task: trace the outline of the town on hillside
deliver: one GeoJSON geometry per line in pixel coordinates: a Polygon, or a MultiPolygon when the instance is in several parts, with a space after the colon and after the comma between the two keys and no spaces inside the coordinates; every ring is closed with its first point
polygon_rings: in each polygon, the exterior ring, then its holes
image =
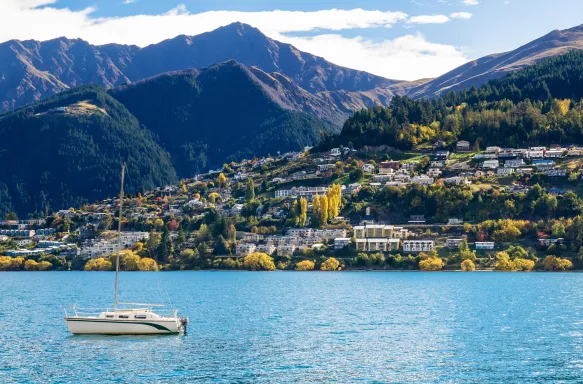
{"type": "Polygon", "coordinates": [[[514,270],[564,270],[583,267],[583,203],[580,179],[583,162],[583,145],[534,146],[522,148],[487,147],[481,150],[478,143],[459,141],[452,144],[437,142],[425,150],[407,152],[388,147],[366,147],[356,150],[350,145],[323,152],[312,149],[226,164],[221,168],[144,193],[127,195],[123,202],[122,232],[118,234],[119,199],[112,198],[79,207],[64,209],[42,218],[21,219],[10,213],[0,225],[0,270],[34,270],[63,269],[109,270],[113,266],[111,258],[119,252],[124,270],[186,269],[329,269],[514,270]],[[265,260],[253,264],[247,261],[258,255],[265,260]]]}

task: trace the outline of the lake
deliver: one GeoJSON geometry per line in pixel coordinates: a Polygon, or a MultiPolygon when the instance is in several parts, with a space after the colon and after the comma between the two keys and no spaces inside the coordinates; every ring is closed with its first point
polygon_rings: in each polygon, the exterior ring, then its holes
{"type": "Polygon", "coordinates": [[[0,383],[121,382],[125,383],[244,382],[284,383],[330,382],[473,383],[496,382],[505,383],[583,381],[583,273],[491,273],[349,272],[331,273],[309,272],[209,272],[120,273],[120,300],[172,303],[183,315],[191,317],[187,336],[71,336],[64,325],[62,308],[77,303],[81,307],[111,307],[114,274],[107,272],[0,272],[0,383]]]}

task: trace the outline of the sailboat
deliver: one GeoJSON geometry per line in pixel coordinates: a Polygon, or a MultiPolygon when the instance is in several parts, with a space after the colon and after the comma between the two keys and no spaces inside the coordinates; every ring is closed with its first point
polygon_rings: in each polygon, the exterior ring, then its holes
{"type": "MultiPolygon", "coordinates": [[[[154,309],[165,306],[161,304],[131,303],[118,301],[119,255],[118,251],[116,261],[113,309],[86,309],[78,308],[76,304],[69,310],[65,309],[65,320],[70,333],[77,334],[120,335],[176,334],[186,333],[188,318],[178,318],[178,310],[173,310],[168,314],[154,313],[154,309]]],[[[121,230],[124,189],[125,163],[122,166],[118,232],[121,244],[121,230]]]]}

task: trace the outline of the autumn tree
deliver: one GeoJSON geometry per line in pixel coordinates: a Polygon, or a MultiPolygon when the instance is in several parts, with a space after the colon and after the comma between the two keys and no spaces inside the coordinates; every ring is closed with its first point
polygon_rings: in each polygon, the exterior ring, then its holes
{"type": "Polygon", "coordinates": [[[302,261],[297,263],[295,269],[299,271],[305,271],[314,270],[315,266],[315,263],[312,261],[308,260],[304,260],[302,261]]]}
{"type": "Polygon", "coordinates": [[[469,259],[465,259],[467,260],[462,261],[461,265],[461,269],[464,271],[474,271],[475,269],[475,265],[473,261],[469,259]]]}
{"type": "Polygon", "coordinates": [[[340,269],[340,262],[335,258],[331,257],[327,259],[321,264],[320,270],[324,271],[335,271],[340,269]]]}
{"type": "Polygon", "coordinates": [[[423,271],[437,271],[442,270],[445,264],[444,263],[442,259],[437,257],[430,257],[428,258],[420,261],[419,264],[419,268],[423,271]]]}
{"type": "Polygon", "coordinates": [[[218,177],[217,180],[217,184],[220,186],[218,187],[224,188],[227,184],[227,179],[225,175],[221,172],[218,177]]]}
{"type": "Polygon", "coordinates": [[[274,262],[272,257],[264,253],[251,253],[244,258],[243,266],[246,269],[257,271],[263,270],[270,271],[275,270],[274,262]]]}

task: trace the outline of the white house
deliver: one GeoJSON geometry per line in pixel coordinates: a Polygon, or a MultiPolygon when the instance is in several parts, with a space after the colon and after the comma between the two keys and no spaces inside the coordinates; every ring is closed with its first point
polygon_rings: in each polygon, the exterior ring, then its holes
{"type": "Polygon", "coordinates": [[[454,185],[468,185],[472,183],[465,177],[456,176],[454,177],[445,178],[444,181],[445,184],[454,185]]]}
{"type": "Polygon", "coordinates": [[[438,177],[441,175],[442,171],[438,168],[429,168],[427,174],[428,176],[433,177],[438,177]]]}
{"type": "Polygon", "coordinates": [[[363,164],[361,168],[362,168],[364,172],[369,173],[374,173],[375,169],[374,165],[372,164],[366,163],[368,164],[363,164]]]}
{"type": "Polygon", "coordinates": [[[433,184],[434,180],[433,178],[426,175],[418,175],[420,176],[415,176],[411,179],[411,183],[416,184],[425,185],[429,185],[433,184]]]}
{"type": "Polygon", "coordinates": [[[340,156],[341,154],[340,148],[333,148],[332,150],[331,148],[330,155],[333,156],[340,156]]]}
{"type": "Polygon", "coordinates": [[[433,250],[434,246],[434,242],[431,240],[405,240],[403,243],[403,251],[406,252],[412,253],[425,252],[429,252],[433,250]]]}
{"type": "Polygon", "coordinates": [[[493,250],[495,245],[495,242],[476,242],[475,244],[475,248],[478,250],[493,250]]]}
{"type": "Polygon", "coordinates": [[[276,198],[285,197],[291,196],[291,190],[278,190],[276,191],[275,192],[275,196],[276,198]]]}
{"type": "Polygon", "coordinates": [[[487,169],[495,169],[499,167],[499,162],[500,161],[492,159],[494,160],[487,160],[482,163],[482,168],[487,169]]]}
{"type": "Polygon", "coordinates": [[[237,256],[246,256],[256,251],[256,245],[251,243],[241,243],[236,245],[236,252],[237,256]]]}
{"type": "Polygon", "coordinates": [[[501,150],[501,148],[497,146],[491,146],[486,148],[485,153],[494,153],[496,154],[500,152],[501,150]]]}
{"type": "Polygon", "coordinates": [[[512,160],[508,160],[504,163],[504,167],[507,168],[517,168],[525,165],[524,161],[521,159],[510,159],[512,160]]]}
{"type": "Polygon", "coordinates": [[[503,168],[498,168],[497,171],[497,175],[500,176],[508,176],[516,172],[514,168],[509,168],[505,167],[503,168]]]}
{"type": "Polygon", "coordinates": [[[266,254],[271,255],[275,252],[276,248],[273,244],[261,244],[256,247],[256,251],[261,253],[265,253],[266,254]]]}
{"type": "Polygon", "coordinates": [[[351,239],[349,238],[344,237],[342,238],[335,238],[334,241],[334,248],[336,249],[340,249],[349,246],[351,242],[351,239]]]}

